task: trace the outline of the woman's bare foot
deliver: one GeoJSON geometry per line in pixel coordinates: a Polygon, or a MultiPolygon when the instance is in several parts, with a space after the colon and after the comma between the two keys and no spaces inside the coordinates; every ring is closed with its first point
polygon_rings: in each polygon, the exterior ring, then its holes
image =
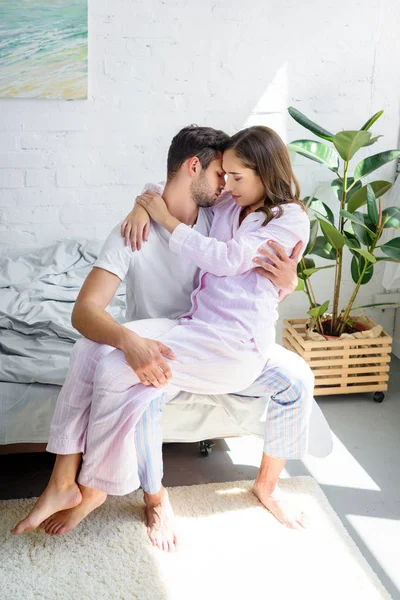
{"type": "Polygon", "coordinates": [[[14,536],[35,529],[47,518],[54,513],[63,509],[69,509],[80,504],[82,496],[78,486],[75,482],[62,485],[58,485],[54,482],[50,480],[49,484],[36,502],[33,508],[28,515],[15,526],[11,531],[14,536]]]}
{"type": "Polygon", "coordinates": [[[256,482],[252,491],[262,504],[274,515],[277,520],[290,529],[304,529],[306,526],[306,518],[303,512],[295,509],[286,501],[283,495],[277,488],[271,493],[267,487],[256,482]]]}
{"type": "Polygon", "coordinates": [[[144,493],[144,498],[146,505],[146,522],[148,535],[152,544],[162,550],[170,552],[174,552],[177,548],[177,539],[175,529],[175,519],[172,507],[169,498],[167,491],[163,486],[158,494],[151,495],[144,493]]]}
{"type": "Polygon", "coordinates": [[[91,512],[104,503],[107,497],[107,493],[78,484],[82,499],[81,503],[74,507],[55,513],[41,523],[40,528],[44,530],[47,534],[59,535],[67,533],[73,529],[91,512]]]}

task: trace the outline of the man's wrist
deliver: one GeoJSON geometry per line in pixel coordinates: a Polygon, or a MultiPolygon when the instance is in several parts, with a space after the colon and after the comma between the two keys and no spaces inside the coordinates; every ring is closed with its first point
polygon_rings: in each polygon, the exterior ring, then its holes
{"type": "Polygon", "coordinates": [[[116,347],[124,352],[130,347],[131,347],[133,343],[140,343],[141,339],[142,339],[139,335],[123,326],[120,326],[120,330],[119,335],[117,341],[117,345],[116,347]]]}

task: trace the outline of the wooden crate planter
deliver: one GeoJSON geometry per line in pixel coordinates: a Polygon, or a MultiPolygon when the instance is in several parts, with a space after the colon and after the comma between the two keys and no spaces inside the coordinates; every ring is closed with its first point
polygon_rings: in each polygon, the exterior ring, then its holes
{"type": "MultiPolygon", "coordinates": [[[[302,356],[310,366],[315,376],[315,383],[314,396],[371,392],[375,392],[374,399],[381,402],[385,396],[381,392],[387,391],[390,365],[392,339],[384,330],[379,338],[313,341],[305,339],[305,325],[309,319],[293,319],[284,321],[283,344],[286,348],[302,356]]],[[[372,328],[376,324],[368,318],[368,323],[372,328]]]]}

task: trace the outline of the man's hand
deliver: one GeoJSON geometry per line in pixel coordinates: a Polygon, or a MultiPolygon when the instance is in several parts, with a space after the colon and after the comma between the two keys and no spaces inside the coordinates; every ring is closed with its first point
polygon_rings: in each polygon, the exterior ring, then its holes
{"type": "Polygon", "coordinates": [[[254,261],[257,266],[256,271],[261,275],[271,280],[274,285],[280,290],[279,297],[281,301],[295,290],[298,284],[297,267],[302,248],[302,243],[301,241],[296,244],[290,257],[288,257],[281,246],[270,239],[267,243],[277,254],[270,251],[264,246],[258,250],[266,258],[255,258],[254,261]]]}
{"type": "Polygon", "coordinates": [[[135,334],[131,335],[128,334],[126,340],[121,348],[124,352],[127,362],[131,367],[144,385],[152,385],[157,388],[166,385],[173,376],[165,358],[172,360],[176,357],[171,349],[158,341],[146,338],[141,338],[135,334]]]}
{"type": "MultiPolygon", "coordinates": [[[[150,229],[150,217],[147,211],[143,207],[136,203],[131,212],[126,217],[121,226],[121,234],[125,239],[125,245],[127,246],[131,245],[132,251],[141,250],[143,240],[148,242],[148,238],[150,229]]],[[[139,196],[136,200],[137,200],[141,197],[139,196]]]]}

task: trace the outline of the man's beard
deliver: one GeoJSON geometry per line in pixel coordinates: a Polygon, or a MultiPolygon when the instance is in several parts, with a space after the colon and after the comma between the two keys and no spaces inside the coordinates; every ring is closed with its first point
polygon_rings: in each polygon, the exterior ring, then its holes
{"type": "Polygon", "coordinates": [[[193,200],[198,207],[210,207],[214,205],[216,199],[215,194],[209,185],[205,176],[202,173],[199,178],[191,183],[190,189],[193,200]]]}

